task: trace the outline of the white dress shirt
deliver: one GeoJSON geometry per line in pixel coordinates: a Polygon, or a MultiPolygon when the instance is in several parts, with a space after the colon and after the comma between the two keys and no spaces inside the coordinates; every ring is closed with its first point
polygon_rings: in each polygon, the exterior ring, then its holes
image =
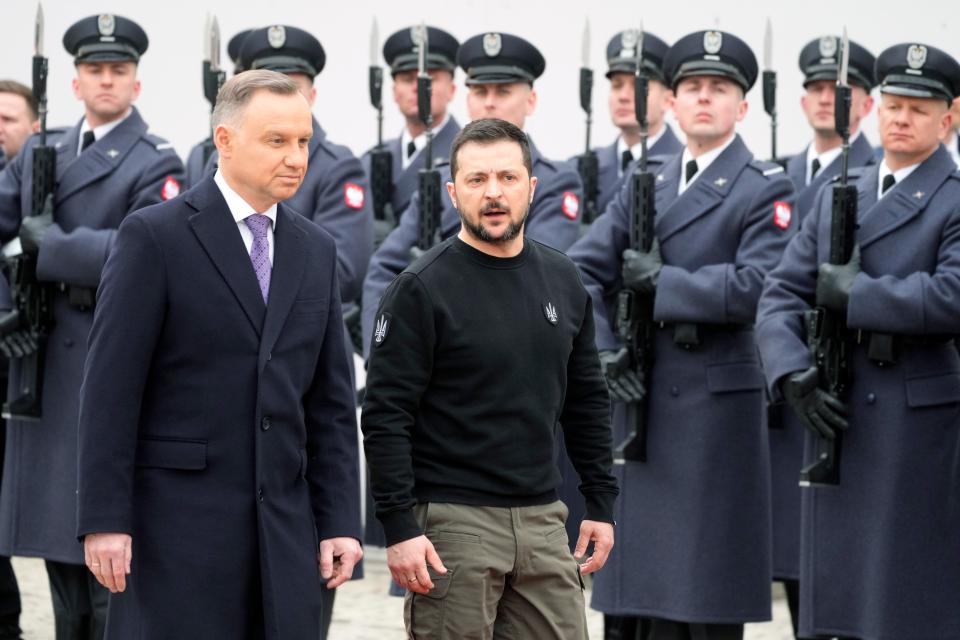
{"type": "Polygon", "coordinates": [[[734,131],[730,136],[722,145],[695,158],[694,159],[688,147],[684,147],[681,160],[681,173],[678,191],[678,195],[682,193],[699,178],[714,160],[733,142],[736,137],[736,133],[734,131]],[[687,184],[685,181],[685,171],[688,162],[695,159],[698,167],[697,172],[687,184]]]}
{"type": "MultiPolygon", "coordinates": [[[[101,139],[114,129],[132,114],[132,109],[128,109],[126,113],[120,118],[91,129],[94,134],[94,140],[97,141],[101,139]]],[[[84,134],[92,128],[85,117],[80,129],[77,151],[78,157],[82,151],[82,145],[84,134]]]]}
{"type": "Polygon", "coordinates": [[[960,170],[960,131],[955,130],[947,136],[947,139],[944,144],[960,170]]]}
{"type": "Polygon", "coordinates": [[[267,231],[267,238],[269,250],[269,258],[272,266],[274,259],[274,228],[276,223],[277,207],[276,202],[264,212],[258,212],[230,187],[218,169],[215,174],[214,179],[222,194],[233,217],[236,222],[247,253],[251,252],[254,238],[252,232],[244,221],[248,216],[259,213],[268,217],[270,221],[267,231]]]}
{"type": "MultiPolygon", "coordinates": [[[[622,167],[622,161],[623,153],[629,149],[622,135],[617,138],[617,146],[616,157],[618,172],[618,176],[622,176],[623,172],[622,167]]],[[[647,144],[648,152],[659,140],[664,134],[667,128],[666,122],[664,123],[660,130],[656,135],[648,136],[647,144]]],[[[634,145],[629,147],[633,160],[639,159],[641,155],[641,148],[642,144],[639,142],[634,145]]]]}
{"type": "MultiPolygon", "coordinates": [[[[401,151],[401,163],[402,169],[406,169],[426,145],[426,132],[423,132],[413,139],[408,130],[405,126],[401,135],[400,153],[401,151]],[[408,157],[407,148],[411,141],[415,144],[416,150],[413,154],[408,157]]],[[[438,133],[447,123],[452,116],[448,113],[438,126],[434,126],[432,131],[435,138],[438,133]]],[[[435,158],[438,156],[434,153],[435,158]]]]}
{"type": "Polygon", "coordinates": [[[887,165],[884,159],[880,164],[878,180],[877,194],[878,200],[884,196],[882,188],[884,177],[891,174],[894,175],[895,183],[887,193],[889,193],[899,184],[911,174],[922,163],[918,163],[900,169],[896,171],[891,171],[887,165]]]}
{"type": "MultiPolygon", "coordinates": [[[[838,146],[819,154],[816,151],[814,143],[808,145],[806,156],[806,161],[805,184],[809,185],[815,176],[812,175],[812,164],[815,158],[820,161],[820,167],[818,173],[823,171],[842,153],[842,145],[838,146]]],[[[862,133],[858,130],[849,141],[851,146],[862,133]]]]}

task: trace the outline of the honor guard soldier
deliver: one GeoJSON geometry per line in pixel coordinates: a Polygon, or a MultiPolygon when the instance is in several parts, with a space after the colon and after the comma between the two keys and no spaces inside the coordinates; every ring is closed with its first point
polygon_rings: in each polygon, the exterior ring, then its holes
{"type": "MultiPolygon", "coordinates": [[[[640,157],[640,133],[634,107],[634,94],[636,62],[637,31],[628,29],[617,34],[608,43],[606,53],[608,68],[606,76],[610,82],[608,104],[612,122],[621,132],[611,145],[595,149],[598,159],[598,184],[597,211],[601,214],[620,189],[622,175],[630,175],[629,165],[640,157]]],[[[642,59],[649,78],[647,110],[649,124],[648,153],[652,156],[670,156],[682,151],[683,145],[664,118],[670,107],[672,92],[666,83],[662,70],[663,57],[669,47],[666,42],[648,32],[644,32],[642,43],[644,49],[642,59]]]]}
{"type": "Polygon", "coordinates": [[[15,157],[26,140],[30,135],[39,131],[38,106],[30,88],[12,80],[0,80],[0,171],[15,157]]]}
{"type": "MultiPolygon", "coordinates": [[[[189,153],[185,164],[186,172],[185,188],[189,188],[198,183],[204,177],[204,146],[207,141],[202,141],[193,146],[189,153]]],[[[234,76],[244,70],[239,58],[240,50],[247,35],[254,30],[248,29],[235,34],[229,41],[227,47],[228,56],[234,64],[234,76]]]]}
{"type": "MultiPolygon", "coordinates": [[[[389,66],[393,84],[393,97],[405,122],[400,137],[383,141],[392,158],[392,208],[397,216],[406,209],[418,185],[418,171],[424,168],[425,126],[418,116],[417,85],[418,61],[418,26],[403,28],[391,35],[383,44],[383,56],[389,66]]],[[[454,139],[461,127],[448,109],[455,95],[455,82],[456,58],[459,42],[453,35],[439,28],[427,26],[428,40],[428,53],[426,57],[426,68],[432,80],[431,110],[433,118],[433,143],[441,157],[446,157],[454,139]]],[[[361,157],[369,177],[371,169],[370,150],[361,157]]],[[[441,162],[440,157],[435,157],[435,162],[441,162]]]]}
{"type": "MultiPolygon", "coordinates": [[[[798,226],[813,204],[816,195],[824,184],[830,183],[840,172],[842,137],[836,132],[834,123],[835,94],[841,50],[841,38],[829,34],[811,41],[802,48],[798,65],[804,76],[804,93],[801,98],[801,106],[814,134],[813,139],[804,151],[787,159],[786,170],[797,191],[795,214],[798,226]]],[[[770,427],[773,534],[773,578],[784,583],[795,634],[799,623],[798,607],[799,601],[800,490],[798,482],[803,456],[804,428],[789,409],[780,402],[770,407],[770,427]]],[[[875,58],[869,51],[854,42],[849,42],[849,79],[851,87],[849,168],[855,168],[875,164],[874,150],[859,127],[872,109],[874,101],[870,94],[876,83],[874,74],[875,58]]]]}
{"type": "Polygon", "coordinates": [[[866,168],[854,183],[821,189],[798,234],[790,243],[779,266],[768,276],[758,310],[757,340],[771,395],[784,397],[810,431],[806,448],[806,486],[802,490],[800,581],[800,635],[877,640],[916,638],[943,640],[960,637],[960,611],[955,604],[960,588],[960,548],[955,541],[960,525],[960,360],[954,339],[960,315],[960,173],[940,141],[951,125],[950,102],[960,95],[960,63],[933,46],[905,42],[881,52],[875,66],[880,88],[878,116],[883,158],[879,165],[866,168]],[[852,216],[838,229],[833,203],[849,188],[852,216]],[[848,244],[850,257],[840,257],[836,244],[848,244]],[[835,333],[824,321],[832,316],[835,333]]]}
{"type": "MultiPolygon", "coordinates": [[[[294,196],[285,203],[321,227],[335,239],[338,252],[338,277],[345,316],[360,295],[363,279],[373,248],[373,218],[368,193],[368,181],[361,163],[347,147],[331,142],[315,117],[309,149],[309,166],[303,183],[294,196]]],[[[307,31],[291,26],[275,25],[270,27],[253,30],[244,41],[239,60],[244,69],[266,69],[285,73],[296,81],[312,106],[318,94],[313,81],[325,65],[325,53],[319,41],[307,31]]]]}
{"type": "MultiPolygon", "coordinates": [[[[150,134],[134,103],[140,92],[137,64],[149,45],[147,35],[138,24],[124,17],[104,14],[85,18],[71,26],[63,36],[63,45],[75,61],[74,93],[84,104],[85,116],[71,128],[47,129],[47,143],[55,150],[56,162],[52,212],[30,216],[34,149],[40,142],[33,136],[0,177],[0,239],[7,241],[19,236],[24,253],[36,255],[36,279],[49,288],[53,327],[45,342],[40,423],[14,418],[8,421],[8,437],[0,511],[0,554],[45,558],[51,588],[57,638],[102,638],[108,592],[88,573],[76,535],[77,430],[79,393],[97,285],[120,223],[130,212],[178,196],[184,167],[168,142],[150,134]]],[[[28,376],[19,357],[11,365],[11,390],[21,389],[21,376],[28,376]]]]}
{"type": "MultiPolygon", "coordinates": [[[[457,61],[467,74],[467,107],[471,120],[486,118],[501,118],[523,129],[528,116],[532,115],[537,105],[537,96],[533,83],[544,71],[546,64],[541,52],[525,39],[509,34],[492,32],[475,36],[465,41],[458,50],[457,61]]],[[[538,180],[525,229],[525,234],[558,250],[566,250],[578,236],[578,216],[582,191],[579,176],[565,162],[549,160],[530,142],[533,159],[533,172],[538,180]]],[[[376,251],[370,264],[363,291],[363,337],[365,354],[369,354],[369,344],[374,328],[374,315],[383,292],[394,278],[411,262],[411,249],[418,244],[419,195],[415,192],[409,205],[400,218],[399,225],[376,251]]],[[[442,195],[442,211],[439,228],[440,239],[450,238],[460,226],[460,216],[445,190],[442,195]]],[[[443,166],[442,183],[449,182],[449,167],[443,166]]]]}
{"type": "Polygon", "coordinates": [[[679,638],[742,638],[743,623],[770,618],[769,447],[763,413],[763,380],[754,340],[753,322],[764,276],[777,264],[796,224],[791,218],[792,184],[777,164],[755,160],[734,128],[747,114],[745,95],[757,79],[758,65],[750,47],[732,33],[703,30],[683,37],[665,53],[664,74],[675,95],[674,114],[688,141],[683,151],[656,168],[650,182],[657,217],[649,222],[650,248],[641,251],[636,240],[642,220],[631,208],[634,181],[630,179],[585,236],[569,250],[593,298],[599,348],[614,405],[614,442],[619,446],[621,495],[616,510],[618,541],[609,570],[595,579],[592,606],[609,616],[608,637],[657,640],[679,638]],[[617,337],[608,305],[617,296],[648,300],[650,361],[638,363],[617,337]]]}

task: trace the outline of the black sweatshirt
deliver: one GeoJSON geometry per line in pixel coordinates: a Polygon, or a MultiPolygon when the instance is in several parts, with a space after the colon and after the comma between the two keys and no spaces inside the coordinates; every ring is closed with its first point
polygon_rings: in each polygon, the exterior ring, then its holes
{"type": "Polygon", "coordinates": [[[384,295],[377,313],[361,421],[378,518],[384,525],[388,546],[423,534],[411,510],[418,501],[509,507],[545,504],[556,500],[560,476],[556,464],[555,433],[562,424],[567,452],[581,478],[588,519],[613,523],[613,503],[618,491],[612,468],[609,398],[595,346],[592,304],[573,263],[563,254],[525,237],[522,253],[509,259],[490,256],[453,237],[430,250],[396,278],[384,295]]]}

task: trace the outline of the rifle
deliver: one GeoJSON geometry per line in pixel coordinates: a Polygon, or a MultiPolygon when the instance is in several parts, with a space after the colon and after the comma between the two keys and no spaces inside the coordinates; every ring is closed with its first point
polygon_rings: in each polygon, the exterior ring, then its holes
{"type": "Polygon", "coordinates": [[[775,162],[784,166],[784,162],[777,156],[777,120],[776,101],[777,79],[776,73],[773,69],[772,58],[772,31],[771,20],[767,18],[764,37],[764,69],[762,74],[763,96],[764,110],[770,116],[771,136],[771,162],[775,162]]]}
{"type": "Polygon", "coordinates": [[[598,157],[591,147],[592,103],[593,72],[590,66],[590,40],[589,19],[586,19],[582,39],[582,65],[580,70],[579,85],[580,105],[586,115],[586,129],[585,152],[577,158],[577,165],[584,192],[584,209],[582,217],[582,224],[588,227],[595,219],[598,214],[597,207],[598,185],[598,157]]]}
{"type": "MultiPolygon", "coordinates": [[[[47,340],[53,325],[52,306],[53,287],[48,283],[41,283],[37,278],[37,255],[20,253],[10,258],[10,281],[13,309],[0,320],[4,335],[20,329],[29,333],[37,348],[20,358],[20,372],[19,389],[4,403],[0,412],[5,419],[36,421],[41,418],[45,359],[47,340]]],[[[48,60],[43,54],[44,17],[42,5],[38,5],[35,27],[35,54],[33,58],[32,91],[37,102],[40,123],[39,144],[33,147],[31,215],[52,215],[55,185],[56,153],[54,147],[47,145],[47,90],[48,60]]]]}
{"type": "Polygon", "coordinates": [[[382,97],[383,71],[379,64],[379,43],[377,22],[375,17],[371,26],[370,45],[369,90],[371,104],[377,110],[377,145],[370,153],[371,170],[371,189],[376,232],[376,245],[379,246],[392,229],[396,226],[396,218],[392,203],[393,187],[392,167],[393,163],[392,153],[383,145],[383,116],[382,97]]]}
{"type": "Polygon", "coordinates": [[[419,214],[417,250],[426,251],[439,241],[440,211],[440,172],[433,167],[433,133],[432,129],[433,119],[431,107],[432,91],[432,81],[426,69],[426,59],[429,45],[427,28],[423,23],[420,28],[420,33],[417,86],[418,98],[418,116],[425,126],[426,143],[424,151],[424,168],[419,170],[419,214]]]}
{"type": "MultiPolygon", "coordinates": [[[[206,50],[206,58],[202,64],[202,82],[205,99],[210,103],[211,115],[215,107],[218,93],[226,78],[225,73],[220,64],[220,30],[216,16],[211,19],[208,13],[205,29],[204,46],[206,50]]],[[[209,136],[203,143],[203,167],[206,167],[209,160],[215,150],[215,145],[213,141],[213,131],[211,126],[209,136]]]]}
{"type": "MultiPolygon", "coordinates": [[[[647,112],[648,76],[643,64],[643,28],[641,23],[637,39],[635,81],[635,111],[640,128],[641,144],[640,161],[631,177],[632,191],[629,232],[631,249],[643,252],[651,251],[655,238],[654,222],[656,216],[654,194],[654,175],[648,171],[648,127],[647,112]]],[[[639,373],[645,386],[650,383],[654,358],[654,341],[656,325],[653,319],[654,295],[643,295],[625,288],[618,293],[616,316],[616,329],[628,352],[631,367],[639,373]]],[[[615,448],[613,457],[616,464],[622,464],[627,460],[645,462],[647,457],[648,395],[635,404],[635,422],[625,440],[615,448]]]]}
{"type": "MultiPolygon", "coordinates": [[[[849,41],[845,27],[843,31],[841,58],[835,96],[835,129],[842,139],[841,170],[839,182],[833,185],[829,260],[830,264],[846,264],[854,251],[857,210],[857,188],[848,181],[851,93],[848,82],[849,60],[849,41]]],[[[851,342],[844,314],[831,311],[823,307],[817,307],[805,313],[805,319],[808,341],[818,372],[819,387],[839,399],[849,387],[851,342]]],[[[836,429],[834,440],[817,439],[815,461],[801,470],[800,486],[825,485],[839,485],[842,432],[836,429]]]]}

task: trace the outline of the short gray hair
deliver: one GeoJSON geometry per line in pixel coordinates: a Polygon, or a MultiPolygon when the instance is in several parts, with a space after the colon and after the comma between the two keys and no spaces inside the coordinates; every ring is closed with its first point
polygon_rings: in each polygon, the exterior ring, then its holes
{"type": "Polygon", "coordinates": [[[291,95],[299,93],[299,87],[289,76],[273,71],[261,69],[245,71],[230,78],[219,90],[212,116],[212,124],[214,128],[224,123],[236,124],[246,106],[257,91],[264,90],[280,95],[291,95]]]}

